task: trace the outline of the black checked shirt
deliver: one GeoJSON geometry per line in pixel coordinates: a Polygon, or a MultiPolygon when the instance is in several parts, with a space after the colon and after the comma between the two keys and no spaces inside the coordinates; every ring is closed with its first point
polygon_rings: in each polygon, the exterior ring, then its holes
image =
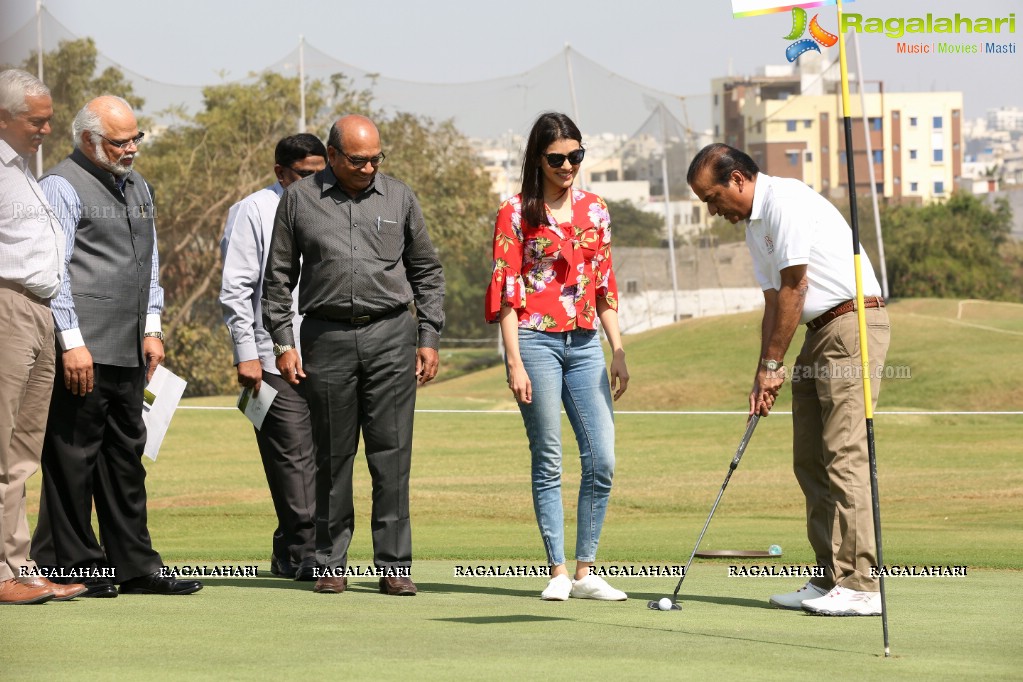
{"type": "Polygon", "coordinates": [[[338,187],[336,178],[329,166],[310,177],[293,183],[286,189],[277,210],[266,268],[262,302],[264,325],[276,344],[294,345],[292,291],[299,284],[299,314],[323,320],[345,321],[365,316],[378,317],[414,301],[418,318],[419,346],[437,349],[443,324],[444,279],[441,264],[427,232],[419,203],[408,185],[378,172],[372,185],[354,198],[338,187]]]}

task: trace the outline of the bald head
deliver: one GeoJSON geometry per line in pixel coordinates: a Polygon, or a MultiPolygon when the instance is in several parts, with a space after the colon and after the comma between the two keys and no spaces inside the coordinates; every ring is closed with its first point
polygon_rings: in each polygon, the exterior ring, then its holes
{"type": "Polygon", "coordinates": [[[372,143],[379,147],[380,142],[378,129],[372,120],[364,116],[353,114],[340,117],[331,127],[328,138],[328,145],[347,152],[349,147],[362,141],[372,143]]]}
{"type": "Polygon", "coordinates": [[[356,196],[370,187],[376,174],[378,165],[383,159],[379,131],[371,119],[360,115],[346,115],[337,120],[332,126],[328,138],[328,162],[342,190],[352,196],[356,196]]]}
{"type": "Polygon", "coordinates": [[[72,133],[75,145],[94,163],[115,175],[121,176],[130,174],[137,148],[139,133],[136,117],[129,103],[121,97],[110,95],[103,95],[88,102],[76,116],[72,124],[72,133]]]}

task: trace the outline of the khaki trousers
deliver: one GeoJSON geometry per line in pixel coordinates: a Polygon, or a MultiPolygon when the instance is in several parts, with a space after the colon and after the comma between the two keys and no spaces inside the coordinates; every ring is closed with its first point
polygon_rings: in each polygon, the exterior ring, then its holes
{"type": "Polygon", "coordinates": [[[41,452],[53,382],[55,353],[53,319],[49,306],[42,300],[27,294],[16,285],[0,281],[0,406],[0,581],[18,577],[19,566],[29,570],[36,567],[29,557],[30,538],[25,507],[25,483],[39,468],[41,452]]]}
{"type": "MultiPolygon", "coordinates": [[[[792,370],[794,454],[794,472],[806,499],[807,535],[816,556],[816,564],[826,568],[826,577],[811,579],[816,586],[829,590],[836,585],[859,591],[878,591],[878,581],[870,575],[871,567],[876,565],[876,558],[857,315],[849,313],[837,318],[818,331],[807,330],[804,342],[792,370]]],[[[884,363],[889,346],[890,326],[886,309],[866,309],[872,400],[875,407],[884,363]]]]}

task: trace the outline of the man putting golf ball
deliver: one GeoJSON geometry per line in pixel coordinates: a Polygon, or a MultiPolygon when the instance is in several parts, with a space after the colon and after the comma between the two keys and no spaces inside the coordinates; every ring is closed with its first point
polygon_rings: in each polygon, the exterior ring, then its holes
{"type": "MultiPolygon", "coordinates": [[[[807,331],[792,371],[793,469],[806,500],[808,538],[825,576],[815,577],[796,591],[771,596],[770,603],[777,607],[833,616],[880,616],[882,608],[878,579],[871,575],[871,566],[877,566],[862,368],[856,307],[857,294],[855,264],[849,256],[851,229],[836,207],[801,181],[764,175],[750,155],[725,144],[712,144],[699,151],[689,167],[687,182],[712,215],[720,215],[734,224],[744,220],[755,274],[765,299],[759,362],[749,397],[749,415],[768,416],[786,378],[784,358],[798,326],[806,323],[807,331]]],[[[890,326],[880,286],[867,256],[863,253],[862,288],[871,376],[880,376],[889,344],[890,326]]],[[[876,403],[880,381],[871,381],[872,402],[876,403]]]]}

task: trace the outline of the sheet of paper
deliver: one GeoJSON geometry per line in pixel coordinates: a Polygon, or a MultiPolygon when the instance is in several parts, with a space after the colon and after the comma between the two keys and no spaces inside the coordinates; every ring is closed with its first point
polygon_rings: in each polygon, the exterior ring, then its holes
{"type": "Polygon", "coordinates": [[[150,381],[144,390],[143,409],[143,419],[147,429],[147,438],[143,454],[155,462],[172,418],[185,389],[187,382],[162,366],[158,365],[150,381]]]}
{"type": "Polygon", "coordinates": [[[253,396],[252,389],[247,387],[242,390],[239,396],[237,406],[253,424],[257,430],[260,429],[267,413],[278,392],[266,382],[262,382],[259,393],[253,396]]]}

